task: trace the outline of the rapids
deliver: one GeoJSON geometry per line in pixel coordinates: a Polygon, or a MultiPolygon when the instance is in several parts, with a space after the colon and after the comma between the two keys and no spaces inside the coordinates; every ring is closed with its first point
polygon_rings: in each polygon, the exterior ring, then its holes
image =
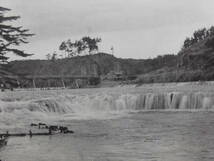
{"type": "Polygon", "coordinates": [[[20,90],[0,92],[0,132],[4,132],[8,130],[11,132],[27,132],[30,128],[33,132],[39,129],[31,128],[29,123],[35,123],[42,122],[54,125],[64,125],[76,132],[71,135],[59,135],[35,137],[13,137],[9,138],[8,145],[0,149],[0,160],[7,161],[79,161],[157,161],[213,161],[214,157],[214,116],[214,96],[213,85],[172,84],[160,85],[146,85],[139,87],[130,86],[113,88],[81,89],[47,90],[20,90]]]}
{"type": "Polygon", "coordinates": [[[143,88],[128,87],[128,88],[120,87],[122,88],[110,89],[96,89],[74,90],[58,90],[44,91],[40,90],[30,91],[19,91],[11,92],[9,91],[0,97],[0,128],[6,128],[22,127],[26,125],[27,123],[35,121],[40,121],[53,122],[54,120],[81,119],[106,119],[124,115],[131,112],[148,111],[204,111],[208,110],[210,111],[214,110],[214,96],[211,92],[199,91],[189,92],[181,90],[173,92],[174,91],[153,91],[143,88]]]}

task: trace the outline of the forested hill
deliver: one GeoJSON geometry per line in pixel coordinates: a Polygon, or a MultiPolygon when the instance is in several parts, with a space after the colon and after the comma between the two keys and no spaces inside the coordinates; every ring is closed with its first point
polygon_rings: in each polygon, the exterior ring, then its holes
{"type": "Polygon", "coordinates": [[[159,56],[155,58],[151,59],[126,59],[118,58],[112,55],[105,53],[100,53],[92,55],[80,56],[69,58],[54,60],[33,60],[13,61],[9,63],[11,72],[15,73],[19,75],[40,75],[44,76],[53,75],[61,75],[59,76],[68,75],[82,75],[80,76],[89,75],[104,76],[110,73],[122,73],[125,75],[138,75],[136,82],[141,83],[164,82],[190,81],[209,80],[214,80],[214,26],[208,29],[204,28],[194,32],[192,37],[186,39],[182,48],[177,55],[167,55],[159,56]]]}
{"type": "Polygon", "coordinates": [[[141,60],[135,59],[127,59],[117,58],[112,55],[104,53],[98,53],[98,54],[83,56],[79,56],[71,58],[62,59],[54,60],[30,60],[14,61],[10,62],[11,71],[17,74],[22,75],[80,75],[106,75],[110,72],[114,71],[115,72],[122,72],[128,75],[137,75],[147,73],[164,67],[168,67],[170,68],[176,65],[176,55],[169,55],[159,56],[153,59],[144,59],[146,60],[140,59],[141,60]]]}
{"type": "Polygon", "coordinates": [[[144,83],[147,82],[161,82],[194,81],[205,81],[214,80],[214,26],[213,26],[208,29],[204,28],[195,31],[191,37],[187,37],[180,52],[177,55],[177,65],[172,68],[162,68],[158,70],[155,70],[146,74],[139,76],[138,82],[144,83]]]}

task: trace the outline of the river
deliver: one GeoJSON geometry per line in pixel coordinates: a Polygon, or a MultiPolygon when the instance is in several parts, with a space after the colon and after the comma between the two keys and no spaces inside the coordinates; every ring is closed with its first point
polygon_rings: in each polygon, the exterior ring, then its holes
{"type": "Polygon", "coordinates": [[[48,124],[67,126],[75,132],[74,134],[58,134],[50,136],[20,137],[11,137],[8,141],[8,145],[0,149],[0,159],[3,161],[103,161],[204,161],[210,161],[214,160],[214,127],[213,96],[211,86],[202,87],[198,86],[196,88],[188,85],[173,87],[166,86],[149,86],[144,88],[138,87],[127,87],[99,89],[57,90],[45,90],[4,92],[0,93],[0,131],[4,133],[7,129],[11,132],[27,132],[30,128],[33,132],[39,129],[30,127],[30,123],[44,122],[48,124]]]}

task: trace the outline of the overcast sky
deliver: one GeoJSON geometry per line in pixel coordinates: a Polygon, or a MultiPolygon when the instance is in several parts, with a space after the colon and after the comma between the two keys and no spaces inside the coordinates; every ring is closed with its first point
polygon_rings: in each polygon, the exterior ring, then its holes
{"type": "Polygon", "coordinates": [[[17,22],[30,30],[37,35],[30,39],[30,44],[22,46],[27,52],[36,54],[31,58],[36,58],[43,59],[47,53],[50,53],[58,50],[58,47],[62,41],[70,38],[74,40],[86,35],[101,37],[103,41],[100,45],[100,50],[106,52],[110,52],[111,46],[114,46],[115,51],[114,55],[118,57],[129,58],[146,58],[164,54],[177,53],[181,47],[182,43],[186,36],[190,36],[194,30],[204,27],[208,27],[214,24],[214,0],[130,0],[1,0],[0,5],[12,9],[12,14],[21,15],[21,19],[17,22]]]}

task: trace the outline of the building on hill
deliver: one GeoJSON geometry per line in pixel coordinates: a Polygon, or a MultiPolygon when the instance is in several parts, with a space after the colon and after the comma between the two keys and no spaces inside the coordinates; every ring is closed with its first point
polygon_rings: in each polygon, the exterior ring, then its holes
{"type": "Polygon", "coordinates": [[[122,71],[110,71],[108,74],[103,77],[103,79],[111,80],[118,81],[126,80],[126,77],[124,72],[122,71]]]}

